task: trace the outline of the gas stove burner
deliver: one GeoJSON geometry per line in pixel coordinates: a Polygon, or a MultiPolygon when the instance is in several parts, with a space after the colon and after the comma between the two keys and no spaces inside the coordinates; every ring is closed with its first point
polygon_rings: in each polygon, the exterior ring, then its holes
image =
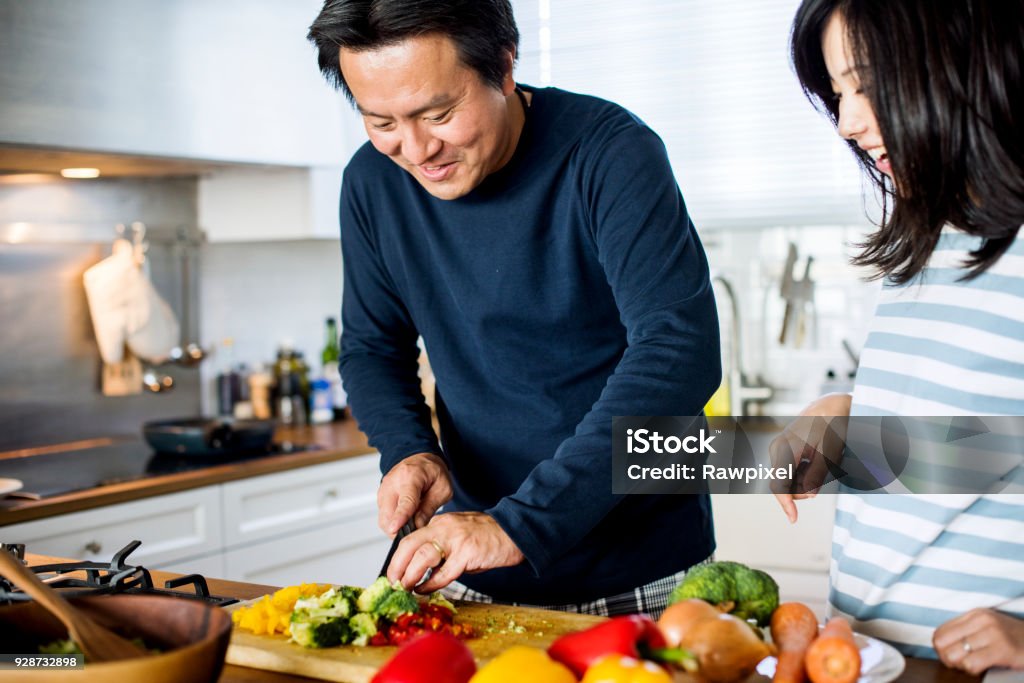
{"type": "MultiPolygon", "coordinates": [[[[109,563],[87,561],[31,566],[32,571],[45,583],[58,590],[66,597],[97,594],[136,594],[159,595],[198,600],[220,606],[236,603],[236,599],[211,595],[204,577],[197,574],[186,575],[166,582],[162,588],[155,587],[149,570],[140,566],[129,566],[124,560],[142,544],[135,539],[115,554],[109,563]],[[192,585],[192,592],[173,590],[187,585],[192,585]]],[[[0,577],[0,604],[30,601],[31,597],[0,577]]],[[[20,559],[24,558],[24,544],[3,544],[2,552],[10,552],[20,559]]]]}

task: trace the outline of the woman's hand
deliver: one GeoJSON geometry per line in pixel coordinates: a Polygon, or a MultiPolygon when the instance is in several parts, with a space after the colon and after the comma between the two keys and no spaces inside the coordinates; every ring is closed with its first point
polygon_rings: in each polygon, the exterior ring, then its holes
{"type": "Polygon", "coordinates": [[[977,675],[992,667],[1002,667],[1024,671],[1024,621],[993,609],[974,609],[939,626],[933,636],[933,645],[941,661],[948,666],[977,675]]]}
{"type": "Polygon", "coordinates": [[[796,482],[780,482],[785,488],[773,492],[791,524],[796,523],[798,515],[795,500],[812,498],[828,474],[826,458],[836,463],[841,456],[846,434],[846,420],[849,416],[852,396],[848,394],[836,393],[823,396],[808,405],[769,446],[773,467],[787,467],[792,461],[796,466],[798,472],[796,482]],[[802,462],[807,462],[807,467],[801,467],[802,462]]]}

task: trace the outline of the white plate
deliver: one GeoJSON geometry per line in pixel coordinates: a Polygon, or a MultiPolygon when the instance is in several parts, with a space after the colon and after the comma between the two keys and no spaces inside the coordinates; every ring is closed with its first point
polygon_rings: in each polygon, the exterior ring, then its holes
{"type": "Polygon", "coordinates": [[[0,497],[18,490],[23,487],[22,481],[16,479],[4,478],[0,478],[0,497]]]}
{"type": "MultiPolygon", "coordinates": [[[[896,679],[903,671],[905,667],[905,660],[901,653],[889,644],[873,638],[859,634],[855,634],[855,641],[859,647],[861,659],[861,675],[857,683],[887,683],[896,679]]],[[[757,666],[757,673],[770,678],[774,675],[776,664],[776,657],[768,657],[757,666]]]]}

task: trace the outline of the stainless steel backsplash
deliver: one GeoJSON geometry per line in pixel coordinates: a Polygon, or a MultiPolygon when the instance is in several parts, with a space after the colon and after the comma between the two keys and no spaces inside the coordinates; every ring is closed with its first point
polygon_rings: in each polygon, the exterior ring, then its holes
{"type": "Polygon", "coordinates": [[[200,407],[199,368],[163,367],[175,380],[174,390],[159,394],[146,393],[125,397],[105,397],[100,391],[101,363],[83,285],[83,271],[109,254],[116,223],[140,220],[148,224],[150,274],[155,286],[176,312],[181,322],[183,343],[198,339],[198,255],[194,179],[147,181],[125,179],[96,184],[55,184],[29,188],[0,185],[0,322],[0,451],[108,436],[140,434],[144,420],[198,415],[200,407]]]}

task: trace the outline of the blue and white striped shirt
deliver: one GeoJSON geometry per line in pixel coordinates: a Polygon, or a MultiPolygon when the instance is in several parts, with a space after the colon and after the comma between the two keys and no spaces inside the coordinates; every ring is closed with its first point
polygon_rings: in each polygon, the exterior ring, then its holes
{"type": "MultiPolygon", "coordinates": [[[[935,658],[931,642],[935,627],[975,607],[992,607],[1024,618],[1024,473],[1019,466],[1005,477],[1001,494],[841,494],[838,501],[832,551],[830,604],[833,612],[850,618],[856,630],[891,642],[908,655],[935,658]]],[[[904,286],[884,286],[858,371],[851,414],[909,416],[1024,415],[1024,236],[992,267],[974,280],[960,281],[967,252],[981,244],[978,238],[947,228],[925,270],[904,286]]]]}

